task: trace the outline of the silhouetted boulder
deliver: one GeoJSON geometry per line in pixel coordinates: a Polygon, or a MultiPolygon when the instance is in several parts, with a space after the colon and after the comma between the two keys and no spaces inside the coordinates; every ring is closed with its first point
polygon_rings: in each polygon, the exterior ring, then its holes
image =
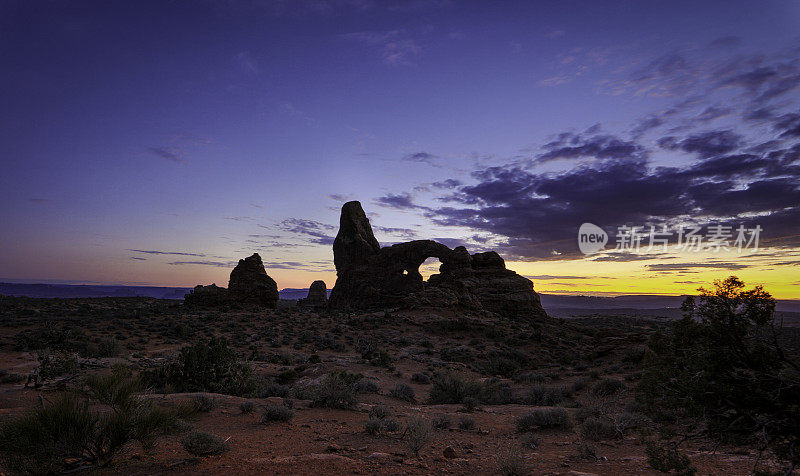
{"type": "Polygon", "coordinates": [[[253,303],[269,307],[276,308],[279,297],[277,283],[267,274],[261,258],[257,252],[244,259],[240,259],[237,265],[231,273],[229,281],[228,290],[233,299],[240,302],[253,303]]]}
{"type": "Polygon", "coordinates": [[[298,300],[298,306],[305,307],[325,307],[327,304],[327,287],[325,282],[321,280],[316,280],[310,285],[307,297],[302,299],[298,300]]]}
{"type": "Polygon", "coordinates": [[[417,240],[381,248],[374,237],[370,224],[359,202],[348,202],[343,206],[339,232],[334,243],[334,259],[338,277],[329,300],[329,307],[356,309],[399,306],[461,307],[477,310],[486,310],[505,315],[540,317],[546,316],[531,281],[506,268],[504,260],[494,251],[470,255],[464,247],[450,248],[443,244],[430,240],[417,240]],[[430,257],[437,257],[441,263],[440,272],[425,282],[418,268],[430,257]]]}
{"type": "Polygon", "coordinates": [[[231,303],[232,301],[230,294],[226,288],[219,287],[215,284],[204,286],[199,284],[184,297],[185,304],[206,307],[213,307],[231,303]]]}

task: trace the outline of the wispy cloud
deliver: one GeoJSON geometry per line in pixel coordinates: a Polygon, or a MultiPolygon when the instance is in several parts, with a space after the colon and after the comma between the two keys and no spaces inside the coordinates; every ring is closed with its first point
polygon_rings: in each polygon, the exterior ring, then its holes
{"type": "Polygon", "coordinates": [[[259,66],[257,61],[253,57],[250,52],[246,51],[242,51],[234,55],[234,61],[240,70],[246,74],[251,75],[257,75],[259,72],[259,66]]]}
{"type": "Polygon", "coordinates": [[[228,262],[206,261],[176,261],[167,263],[167,264],[175,266],[192,265],[210,266],[217,267],[222,267],[226,268],[234,266],[237,263],[233,262],[228,262]]]}
{"type": "Polygon", "coordinates": [[[409,37],[408,32],[404,30],[385,30],[383,31],[364,31],[342,34],[340,38],[357,41],[373,47],[377,48],[380,56],[383,63],[390,66],[404,66],[413,65],[416,57],[418,56],[422,49],[416,40],[409,37]]]}
{"type": "Polygon", "coordinates": [[[151,147],[147,149],[151,154],[155,156],[166,160],[175,162],[180,163],[185,163],[188,161],[184,158],[185,152],[179,149],[171,147],[151,147]]]}
{"type": "Polygon", "coordinates": [[[203,254],[192,253],[182,252],[164,251],[154,250],[145,250],[127,249],[127,251],[138,253],[141,253],[155,255],[170,255],[185,256],[204,257],[207,255],[203,254]]]}

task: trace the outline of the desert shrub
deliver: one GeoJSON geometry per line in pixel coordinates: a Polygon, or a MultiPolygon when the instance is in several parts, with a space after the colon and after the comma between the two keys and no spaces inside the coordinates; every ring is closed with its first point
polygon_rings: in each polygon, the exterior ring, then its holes
{"type": "Polygon", "coordinates": [[[414,373],[411,377],[411,381],[416,383],[423,384],[429,384],[431,381],[430,376],[424,373],[414,373]]]}
{"type": "Polygon", "coordinates": [[[369,418],[372,419],[382,420],[391,416],[391,412],[389,408],[385,405],[379,404],[381,405],[376,405],[369,409],[369,418]]]}
{"type": "Polygon", "coordinates": [[[479,402],[486,404],[503,404],[511,402],[511,388],[497,380],[491,379],[484,382],[468,379],[461,375],[454,372],[442,371],[434,373],[429,398],[429,404],[444,404],[463,403],[466,398],[472,398],[479,402]]]}
{"type": "Polygon", "coordinates": [[[212,411],[216,406],[216,400],[209,395],[199,394],[201,395],[196,395],[192,398],[195,408],[197,412],[206,413],[212,411]]]}
{"type": "Polygon", "coordinates": [[[228,346],[227,339],[221,337],[183,347],[176,358],[159,367],[149,370],[144,374],[148,383],[154,387],[162,389],[169,385],[179,391],[188,392],[209,392],[236,395],[254,394],[257,389],[257,381],[253,376],[252,367],[247,363],[239,362],[234,350],[228,346]]]}
{"type": "Polygon", "coordinates": [[[626,411],[617,416],[614,420],[617,429],[621,434],[626,434],[629,430],[639,428],[651,421],[644,415],[640,413],[626,411]]]}
{"type": "Polygon", "coordinates": [[[45,381],[76,372],[78,368],[77,360],[74,354],[63,351],[55,351],[53,352],[45,350],[37,353],[38,368],[37,371],[40,378],[45,381]]]}
{"type": "Polygon", "coordinates": [[[589,417],[583,421],[580,427],[580,433],[583,438],[593,441],[598,441],[615,438],[620,435],[614,422],[606,418],[589,417]]]}
{"type": "Polygon", "coordinates": [[[398,420],[397,420],[393,418],[387,418],[383,420],[383,428],[387,431],[391,432],[395,432],[399,430],[401,426],[398,420]]]}
{"type": "Polygon", "coordinates": [[[362,379],[361,374],[351,374],[344,372],[332,372],[327,374],[319,385],[313,389],[311,405],[317,407],[349,409],[355,406],[357,402],[356,382],[362,379]]]}
{"type": "Polygon", "coordinates": [[[595,396],[605,397],[613,395],[617,393],[621,390],[625,388],[624,384],[621,380],[610,378],[605,378],[599,382],[593,387],[592,392],[595,396]]]}
{"type": "Polygon", "coordinates": [[[375,435],[379,433],[383,426],[382,420],[374,418],[369,418],[364,425],[365,432],[370,435],[375,435]]]}
{"type": "Polygon", "coordinates": [[[476,424],[475,420],[473,418],[466,416],[460,416],[458,426],[462,430],[471,430],[475,428],[476,424]]]}
{"type": "Polygon", "coordinates": [[[538,408],[522,416],[517,418],[516,423],[517,431],[522,432],[527,432],[536,429],[563,428],[567,428],[571,427],[571,422],[566,410],[562,408],[538,408]]]}
{"type": "Polygon", "coordinates": [[[588,384],[590,380],[588,377],[579,377],[571,384],[570,389],[571,393],[576,393],[584,389],[588,384]]]}
{"type": "Polygon", "coordinates": [[[355,384],[355,389],[357,393],[361,394],[378,393],[379,389],[377,383],[371,380],[365,379],[360,379],[355,384]]]}
{"type": "Polygon", "coordinates": [[[288,422],[293,418],[294,414],[293,410],[283,405],[267,405],[262,412],[262,423],[277,422],[288,422]]]}
{"type": "Polygon", "coordinates": [[[407,423],[405,431],[405,440],[408,447],[413,452],[415,456],[419,456],[420,451],[432,441],[433,437],[433,432],[428,422],[419,418],[413,418],[407,423]]]}
{"type": "Polygon", "coordinates": [[[250,401],[244,401],[239,404],[239,409],[242,414],[250,414],[254,412],[256,406],[254,402],[250,401]]]}
{"type": "Polygon", "coordinates": [[[275,383],[265,383],[260,389],[258,393],[260,398],[277,397],[286,398],[289,394],[289,387],[275,383]]]}
{"type": "Polygon", "coordinates": [[[108,464],[115,458],[119,450],[131,441],[139,442],[145,451],[152,449],[158,437],[174,430],[180,413],[155,406],[151,400],[139,398],[136,393],[142,389],[135,379],[120,378],[114,375],[87,380],[89,391],[85,397],[71,393],[60,394],[53,403],[35,407],[22,415],[5,419],[0,426],[0,462],[8,469],[25,473],[43,474],[62,472],[82,466],[94,466],[108,464]],[[105,405],[106,409],[90,410],[91,401],[105,405]],[[103,401],[94,399],[93,395],[101,396],[103,401]]]}
{"type": "Polygon", "coordinates": [[[585,441],[580,441],[577,446],[577,456],[579,459],[597,461],[598,459],[597,450],[594,446],[590,444],[585,441]]]}
{"type": "Polygon", "coordinates": [[[530,474],[530,467],[525,459],[516,448],[513,448],[497,455],[496,459],[498,474],[505,476],[524,476],[530,474]]]}
{"type": "Polygon", "coordinates": [[[463,411],[470,413],[474,412],[480,409],[480,402],[477,398],[471,397],[465,397],[462,402],[463,408],[462,406],[463,411]]]}
{"type": "Polygon", "coordinates": [[[632,363],[637,365],[641,363],[645,356],[647,348],[643,346],[638,346],[628,350],[623,356],[622,361],[632,363]]]}
{"type": "Polygon", "coordinates": [[[646,453],[649,465],[654,469],[667,473],[673,472],[678,475],[683,476],[692,476],[696,474],[696,470],[687,456],[681,453],[675,448],[661,447],[651,442],[647,444],[646,453]]]}
{"type": "Polygon", "coordinates": [[[593,406],[587,406],[579,408],[575,411],[574,417],[577,422],[581,423],[588,418],[593,417],[599,417],[603,415],[603,411],[599,407],[593,406]]]}
{"type": "Polygon", "coordinates": [[[444,371],[435,372],[433,379],[429,397],[430,404],[449,404],[462,403],[465,397],[470,397],[477,398],[481,392],[481,386],[479,382],[467,379],[457,373],[444,371]]]}
{"type": "Polygon", "coordinates": [[[526,403],[530,405],[545,406],[553,406],[563,401],[567,397],[569,392],[563,387],[559,387],[540,385],[535,385],[530,388],[527,396],[526,403]]]}
{"type": "Polygon", "coordinates": [[[774,451],[793,465],[800,464],[800,405],[800,362],[797,357],[780,346],[780,332],[774,325],[775,299],[759,285],[747,291],[741,280],[733,276],[714,283],[714,290],[700,289],[699,299],[687,298],[683,305],[684,317],[673,325],[671,332],[654,334],[649,341],[644,372],[638,386],[639,398],[650,415],[657,419],[684,419],[704,424],[710,435],[719,441],[738,444],[756,444],[774,451]]]}
{"type": "Polygon", "coordinates": [[[10,373],[5,370],[0,370],[0,384],[11,384],[18,383],[26,379],[22,374],[10,373]]]}
{"type": "Polygon", "coordinates": [[[406,401],[411,402],[415,402],[415,393],[412,387],[408,385],[400,383],[396,383],[389,392],[390,396],[406,401]]]}
{"type": "Polygon", "coordinates": [[[197,431],[193,431],[182,438],[181,442],[185,450],[189,453],[195,456],[206,456],[220,454],[228,450],[228,446],[227,442],[218,436],[209,433],[197,431]]]}
{"type": "Polygon", "coordinates": [[[299,376],[297,371],[293,367],[292,369],[288,369],[280,372],[275,378],[276,383],[281,385],[288,384],[295,381],[299,376]]]}
{"type": "Polygon", "coordinates": [[[441,414],[437,416],[432,420],[432,425],[434,429],[449,429],[451,425],[451,420],[449,416],[445,414],[441,414]]]}

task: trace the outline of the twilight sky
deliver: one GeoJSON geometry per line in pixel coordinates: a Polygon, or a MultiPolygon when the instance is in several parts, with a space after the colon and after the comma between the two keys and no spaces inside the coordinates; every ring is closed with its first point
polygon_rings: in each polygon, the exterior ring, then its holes
{"type": "Polygon", "coordinates": [[[475,251],[495,249],[507,259],[509,267],[533,279],[537,291],[579,293],[688,293],[710,280],[736,274],[749,283],[764,283],[776,297],[800,299],[800,1],[569,1],[471,2],[452,0],[338,0],[72,1],[0,0],[0,156],[3,162],[0,177],[0,281],[171,285],[224,284],[237,259],[259,251],[279,287],[305,287],[314,279],[335,282],[331,245],[343,201],[360,199],[383,245],[427,237],[475,251]],[[762,227],[758,251],[680,251],[673,235],[668,250],[612,251],[618,226],[703,226],[762,227]],[[586,257],[577,250],[577,229],[584,222],[596,223],[611,235],[608,251],[586,257]]]}

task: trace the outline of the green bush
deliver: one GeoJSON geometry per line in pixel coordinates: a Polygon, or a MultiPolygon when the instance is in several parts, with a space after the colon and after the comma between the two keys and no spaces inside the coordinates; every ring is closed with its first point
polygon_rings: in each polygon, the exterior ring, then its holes
{"type": "Polygon", "coordinates": [[[621,380],[610,378],[605,378],[596,384],[592,390],[593,394],[596,396],[604,397],[611,396],[617,393],[621,390],[625,388],[624,384],[621,380]]]}
{"type": "Polygon", "coordinates": [[[516,448],[498,454],[496,458],[498,470],[498,474],[505,476],[524,476],[530,474],[530,467],[525,459],[516,448]]]}
{"type": "Polygon", "coordinates": [[[116,372],[106,376],[87,379],[88,392],[86,397],[70,393],[60,394],[52,403],[34,408],[22,415],[4,420],[0,426],[0,462],[8,469],[25,473],[43,474],[67,471],[82,466],[104,465],[110,463],[128,442],[136,441],[147,451],[153,448],[158,437],[173,431],[182,413],[155,406],[151,400],[138,397],[136,393],[142,390],[140,382],[135,378],[123,376],[116,372]],[[90,402],[105,405],[106,409],[90,410],[90,402]]]}
{"type": "Polygon", "coordinates": [[[195,395],[192,399],[196,412],[206,413],[211,412],[216,406],[216,400],[208,395],[201,394],[199,395],[195,395]]]}
{"type": "Polygon", "coordinates": [[[615,438],[621,435],[614,422],[606,418],[589,417],[583,421],[580,427],[580,433],[583,438],[593,441],[598,441],[615,438]]]}
{"type": "Polygon", "coordinates": [[[475,420],[473,418],[466,416],[460,416],[458,426],[462,430],[471,430],[475,428],[476,424],[475,420]]]}
{"type": "Polygon", "coordinates": [[[239,409],[242,414],[250,414],[254,412],[256,406],[254,402],[250,401],[244,401],[239,404],[239,409]]]}
{"type": "Polygon", "coordinates": [[[369,418],[374,419],[382,420],[387,418],[391,416],[391,411],[386,405],[380,404],[372,407],[369,411],[369,418]]]}
{"type": "Polygon", "coordinates": [[[442,414],[437,416],[432,420],[432,424],[433,428],[438,429],[449,429],[452,423],[450,418],[447,414],[442,414]]]}
{"type": "Polygon", "coordinates": [[[674,474],[682,476],[695,476],[696,470],[687,456],[681,453],[675,448],[669,448],[661,447],[651,442],[647,444],[646,453],[648,460],[648,464],[654,469],[667,473],[674,472],[674,474]]]}
{"type": "Polygon", "coordinates": [[[484,382],[473,380],[453,372],[441,371],[435,373],[432,381],[432,385],[429,396],[429,404],[449,404],[464,403],[466,399],[471,398],[478,402],[486,404],[505,404],[511,402],[511,388],[495,379],[489,379],[484,382]]]}
{"type": "Polygon", "coordinates": [[[647,412],[657,420],[676,419],[703,423],[711,436],[724,443],[745,444],[765,444],[792,465],[800,465],[800,404],[800,360],[780,345],[781,332],[774,325],[775,299],[760,286],[745,291],[743,281],[733,276],[715,283],[712,290],[700,289],[700,299],[687,298],[683,305],[684,317],[675,323],[670,333],[653,335],[648,344],[644,373],[638,385],[639,397],[647,412]]]}
{"type": "Polygon", "coordinates": [[[262,423],[277,422],[288,422],[293,418],[294,412],[285,406],[281,405],[269,405],[264,408],[262,412],[262,423]]]}
{"type": "Polygon", "coordinates": [[[400,383],[396,383],[389,392],[390,396],[406,401],[411,402],[415,402],[415,393],[412,387],[408,385],[400,383]]]}
{"type": "Polygon", "coordinates": [[[228,446],[227,442],[218,436],[208,433],[197,431],[193,431],[181,439],[181,443],[186,451],[195,456],[207,456],[221,454],[228,450],[228,446]]]}
{"type": "Polygon", "coordinates": [[[168,386],[174,387],[177,391],[188,392],[203,392],[220,393],[234,395],[246,395],[253,394],[259,389],[250,364],[239,362],[234,350],[229,347],[226,338],[220,337],[181,348],[178,357],[160,367],[145,372],[145,377],[148,383],[156,388],[163,389],[168,386]]]}
{"type": "Polygon", "coordinates": [[[517,431],[522,432],[526,432],[538,429],[560,428],[565,429],[571,427],[571,422],[565,408],[538,408],[518,418],[516,422],[517,431]]]}
{"type": "Polygon", "coordinates": [[[417,418],[413,418],[406,424],[405,435],[406,444],[415,456],[419,456],[420,451],[432,441],[433,437],[433,432],[429,423],[423,419],[417,418]]]}
{"type": "Polygon", "coordinates": [[[370,435],[375,435],[379,433],[383,426],[383,421],[379,419],[374,418],[370,418],[364,423],[365,432],[370,435]]]}
{"type": "Polygon", "coordinates": [[[428,384],[432,381],[431,380],[429,375],[425,373],[414,373],[411,377],[411,381],[417,383],[424,384],[428,384]]]}
{"type": "Polygon", "coordinates": [[[313,389],[311,405],[317,407],[348,409],[354,407],[357,402],[356,382],[362,379],[361,374],[350,374],[346,372],[331,372],[326,375],[320,385],[313,389]]]}
{"type": "Polygon", "coordinates": [[[553,406],[565,400],[570,393],[563,387],[557,387],[541,385],[533,385],[528,393],[528,397],[525,402],[530,405],[543,406],[553,406]]]}

